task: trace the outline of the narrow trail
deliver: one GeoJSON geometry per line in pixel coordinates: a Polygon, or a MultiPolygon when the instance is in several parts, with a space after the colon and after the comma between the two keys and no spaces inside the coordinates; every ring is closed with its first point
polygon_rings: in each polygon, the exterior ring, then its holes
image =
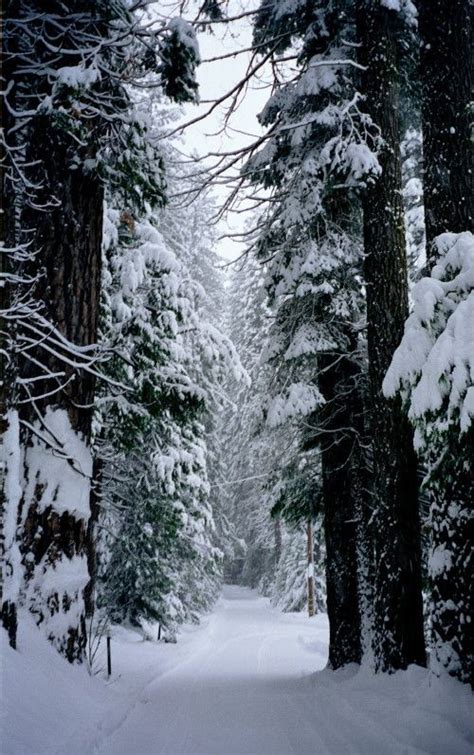
{"type": "Polygon", "coordinates": [[[203,631],[198,630],[188,648],[188,657],[147,685],[140,699],[123,722],[96,752],[103,754],[166,755],[220,755],[264,753],[285,754],[313,752],[324,745],[314,726],[309,724],[303,704],[310,672],[325,667],[327,655],[326,623],[323,617],[310,625],[305,616],[285,615],[270,607],[268,602],[245,588],[226,586],[217,608],[203,631]],[[317,642],[317,633],[318,625],[321,641],[317,642]]]}
{"type": "MultiPolygon", "coordinates": [[[[314,676],[314,672],[325,668],[327,655],[327,617],[318,616],[310,620],[305,616],[296,614],[284,615],[270,606],[269,601],[244,588],[227,586],[215,612],[187,641],[186,651],[176,664],[148,682],[116,729],[108,734],[94,750],[100,755],[302,755],[310,754],[339,755],[397,755],[427,752],[422,743],[424,726],[419,714],[412,726],[409,718],[401,725],[400,716],[407,718],[407,704],[397,705],[392,696],[387,700],[382,689],[366,698],[346,694],[341,683],[350,680],[353,669],[344,670],[341,675],[325,673],[314,676]],[[420,747],[416,746],[419,734],[418,728],[421,732],[420,747]]],[[[439,721],[439,731],[434,733],[443,752],[446,727],[439,721]]],[[[429,716],[429,727],[433,728],[433,719],[429,716]]]]}

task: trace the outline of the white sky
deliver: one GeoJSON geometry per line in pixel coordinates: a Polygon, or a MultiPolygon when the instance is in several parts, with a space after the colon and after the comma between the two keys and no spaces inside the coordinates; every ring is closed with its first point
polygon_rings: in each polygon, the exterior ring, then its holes
{"type": "MultiPolygon", "coordinates": [[[[194,151],[203,156],[211,152],[236,150],[253,140],[233,130],[234,129],[257,135],[262,132],[257,120],[257,115],[263,108],[269,96],[269,88],[255,81],[248,89],[244,98],[230,122],[230,126],[224,133],[216,134],[221,130],[227,102],[220,106],[205,120],[191,126],[184,132],[184,150],[189,153],[194,151]]],[[[245,74],[251,53],[244,53],[221,61],[200,64],[197,74],[201,100],[208,100],[218,98],[230,90],[245,74]]],[[[200,33],[198,38],[202,60],[238,50],[243,50],[251,45],[251,17],[229,24],[217,24],[213,26],[214,33],[200,33]]],[[[227,260],[234,260],[242,251],[243,245],[230,239],[223,239],[219,244],[218,253],[227,260]]],[[[219,229],[222,233],[241,231],[246,216],[227,213],[226,217],[219,229]]],[[[211,104],[203,104],[198,106],[188,105],[185,109],[185,122],[208,110],[211,104]]],[[[225,187],[216,187],[213,191],[219,202],[224,200],[226,193],[225,187]]]]}

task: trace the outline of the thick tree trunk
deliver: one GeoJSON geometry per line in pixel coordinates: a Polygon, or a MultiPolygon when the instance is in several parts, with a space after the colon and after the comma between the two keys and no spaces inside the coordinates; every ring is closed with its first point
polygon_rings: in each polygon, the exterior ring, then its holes
{"type": "MultiPolygon", "coordinates": [[[[46,209],[42,210],[30,204],[23,214],[23,227],[26,234],[32,233],[38,253],[30,264],[31,273],[41,273],[35,288],[35,297],[44,315],[77,350],[77,355],[57,346],[54,353],[40,345],[36,351],[38,360],[53,373],[63,372],[63,376],[52,383],[51,379],[44,379],[44,392],[50,392],[53,387],[64,386],[54,397],[48,396],[34,400],[39,409],[58,405],[67,409],[72,428],[88,441],[90,437],[95,381],[94,372],[77,366],[94,357],[94,345],[97,339],[99,309],[103,210],[103,186],[95,172],[87,172],[81,167],[71,167],[74,144],[67,138],[53,132],[49,117],[37,117],[29,135],[31,147],[30,158],[41,161],[43,168],[37,177],[44,184],[40,196],[35,198],[36,204],[40,202],[46,209]]],[[[23,372],[25,377],[36,376],[43,372],[32,359],[24,360],[23,372]]],[[[36,387],[35,396],[41,395],[42,391],[36,387]]]]}
{"type": "Polygon", "coordinates": [[[418,505],[417,465],[412,442],[412,432],[399,400],[386,399],[382,393],[382,382],[395,350],[401,339],[408,309],[407,272],[399,149],[399,107],[395,26],[398,21],[396,11],[390,10],[377,0],[360,0],[358,10],[358,33],[361,44],[359,61],[367,68],[362,78],[366,109],[379,129],[385,142],[379,157],[382,173],[375,184],[366,191],[363,204],[364,216],[365,276],[367,291],[369,378],[371,433],[373,439],[375,584],[374,599],[374,650],[376,669],[390,672],[412,663],[425,664],[421,584],[420,528],[418,505]]]}
{"type": "Polygon", "coordinates": [[[472,507],[474,499],[474,430],[472,426],[460,439],[456,437],[444,450],[444,454],[431,459],[431,466],[435,471],[429,483],[430,489],[431,550],[429,562],[429,574],[431,586],[431,628],[433,645],[431,667],[438,674],[447,673],[474,687],[474,632],[472,620],[473,598],[472,582],[473,568],[472,525],[472,507]]]}
{"type": "Polygon", "coordinates": [[[307,584],[308,606],[308,614],[310,617],[314,616],[316,612],[315,595],[314,563],[313,542],[313,525],[310,517],[307,522],[307,584]]]}
{"type": "Polygon", "coordinates": [[[472,28],[473,5],[469,0],[419,0],[418,5],[421,42],[422,125],[423,129],[424,173],[424,195],[425,217],[429,256],[435,236],[445,232],[461,232],[473,229],[474,199],[474,164],[471,138],[473,49],[472,28]]]}
{"type": "MultiPolygon", "coordinates": [[[[431,267],[436,261],[434,242],[436,236],[446,231],[457,233],[473,229],[474,186],[474,164],[470,130],[473,58],[472,21],[473,7],[469,0],[419,0],[419,26],[421,37],[421,70],[424,160],[424,195],[427,233],[428,263],[431,267]]],[[[442,458],[427,458],[432,471],[430,481],[431,555],[429,563],[432,598],[433,667],[439,672],[444,670],[466,682],[474,683],[472,604],[472,542],[470,526],[474,496],[474,433],[472,429],[459,438],[452,433],[442,458]]]]}
{"type": "Polygon", "coordinates": [[[84,362],[93,359],[98,327],[103,201],[103,190],[99,178],[78,167],[72,168],[70,158],[75,145],[52,129],[47,118],[37,117],[29,134],[29,158],[36,159],[41,166],[42,193],[23,212],[22,223],[37,252],[30,262],[30,272],[39,276],[33,294],[41,313],[58,331],[30,348],[20,365],[22,379],[33,380],[35,402],[23,405],[20,418],[33,428],[25,449],[24,466],[25,480],[20,512],[23,533],[21,546],[26,570],[24,602],[45,628],[46,634],[70,661],[82,659],[85,643],[85,610],[92,591],[89,583],[91,566],[90,495],[92,460],[89,447],[95,384],[95,377],[84,362]],[[48,208],[38,210],[38,203],[48,208]]]}
{"type": "MultiPolygon", "coordinates": [[[[2,194],[0,216],[0,242],[2,249],[0,256],[0,270],[2,281],[0,288],[0,410],[0,433],[2,445],[2,455],[0,487],[0,554],[3,565],[0,618],[8,634],[11,646],[16,648],[17,621],[18,581],[16,571],[20,559],[18,547],[17,522],[20,492],[20,468],[19,455],[20,433],[16,408],[18,369],[16,331],[16,324],[12,317],[16,304],[17,292],[20,286],[12,277],[18,271],[15,251],[17,240],[17,217],[15,201],[16,172],[12,168],[12,156],[19,164],[18,141],[22,137],[11,127],[15,126],[11,110],[7,106],[7,97],[2,98],[2,119],[3,139],[0,158],[0,182],[2,194]]],[[[5,56],[4,39],[2,35],[1,60],[2,74],[5,82],[11,81],[13,68],[12,59],[5,56]]],[[[2,26],[8,10],[14,3],[10,2],[2,8],[2,26]]],[[[15,105],[14,91],[8,95],[10,105],[15,105]]],[[[21,294],[25,294],[25,286],[21,286],[21,294]]]]}
{"type": "Polygon", "coordinates": [[[326,400],[321,417],[322,431],[320,440],[321,446],[326,556],[327,607],[330,629],[329,664],[333,670],[349,663],[359,663],[361,659],[361,635],[357,575],[357,516],[352,478],[351,461],[354,439],[350,429],[353,425],[353,414],[350,396],[354,389],[355,366],[349,358],[338,355],[328,354],[319,356],[319,387],[326,400]]]}
{"type": "Polygon", "coordinates": [[[371,443],[368,432],[366,412],[366,375],[360,367],[355,379],[355,386],[351,395],[352,411],[352,425],[354,432],[354,442],[351,457],[351,475],[357,526],[356,540],[357,544],[357,573],[361,635],[361,653],[367,663],[373,665],[372,641],[373,637],[374,562],[373,545],[373,519],[374,507],[372,484],[373,476],[371,443]]]}

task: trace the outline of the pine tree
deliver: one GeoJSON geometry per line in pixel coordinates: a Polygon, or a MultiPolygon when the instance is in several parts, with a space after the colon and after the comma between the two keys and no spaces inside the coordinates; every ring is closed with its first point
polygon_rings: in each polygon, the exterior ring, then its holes
{"type": "MultiPolygon", "coordinates": [[[[274,588],[271,597],[274,604],[284,612],[301,611],[307,609],[308,600],[307,587],[308,572],[307,537],[304,526],[293,526],[285,530],[281,556],[276,569],[274,588]]],[[[315,613],[326,610],[326,587],[324,575],[324,547],[319,549],[316,547],[313,552],[315,613]]],[[[314,542],[321,544],[325,541],[321,531],[321,519],[316,523],[314,542]]]]}
{"type": "MultiPolygon", "coordinates": [[[[365,485],[356,484],[365,466],[362,420],[363,346],[359,336],[364,307],[360,279],[361,254],[360,233],[360,208],[355,192],[380,171],[376,155],[377,140],[369,118],[362,113],[355,78],[353,4],[341,3],[281,9],[278,3],[264,3],[256,19],[255,42],[269,50],[276,38],[278,53],[294,47],[298,73],[287,81],[283,74],[260,119],[269,129],[267,144],[250,159],[246,171],[254,171],[255,181],[275,188],[260,239],[262,255],[271,259],[271,293],[276,303],[275,351],[288,368],[280,413],[299,403],[301,415],[309,417],[314,429],[304,440],[305,448],[320,447],[325,508],[328,608],[331,627],[330,663],[334,667],[360,660],[361,644],[357,574],[357,553],[356,522],[367,509],[365,485]]],[[[367,536],[366,528],[357,527],[357,534],[367,536]]]]}
{"type": "Polygon", "coordinates": [[[472,665],[472,629],[469,621],[472,605],[470,578],[472,570],[472,552],[469,531],[472,515],[473,478],[472,474],[473,440],[472,374],[470,370],[473,363],[471,328],[474,300],[472,273],[474,269],[474,240],[471,232],[460,234],[443,234],[437,238],[438,260],[429,277],[422,278],[413,289],[414,309],[406,323],[404,336],[395,354],[384,382],[386,395],[402,394],[409,409],[409,416],[415,427],[415,438],[418,451],[427,471],[424,484],[430,498],[430,522],[431,538],[429,564],[431,583],[431,626],[434,654],[433,667],[439,674],[444,670],[466,682],[471,681],[472,665]]]}
{"type": "Polygon", "coordinates": [[[227,566],[234,578],[256,588],[260,583],[265,592],[271,589],[279,541],[271,522],[270,513],[271,505],[268,501],[266,492],[272,466],[272,455],[276,449],[264,421],[263,406],[267,392],[271,372],[261,359],[270,318],[265,301],[264,270],[250,255],[236,263],[229,280],[228,297],[227,331],[238,351],[251,383],[236,384],[231,378],[228,389],[234,404],[224,413],[223,464],[226,473],[220,480],[230,518],[234,525],[237,539],[234,563],[227,566]]]}
{"type": "Polygon", "coordinates": [[[208,609],[217,595],[222,576],[222,556],[208,477],[207,428],[219,406],[223,380],[231,369],[238,378],[241,371],[233,346],[210,321],[210,311],[203,286],[196,279],[211,271],[213,258],[212,239],[201,236],[197,249],[194,243],[198,225],[207,226],[209,208],[201,202],[194,209],[197,223],[189,228],[184,221],[183,209],[169,207],[134,221],[113,209],[108,210],[107,247],[104,275],[103,340],[118,345],[116,358],[108,363],[109,380],[127,389],[123,394],[102,397],[103,408],[97,418],[97,450],[103,461],[100,527],[106,528],[112,537],[102,539],[100,603],[114,621],[129,621],[141,627],[158,621],[167,640],[174,637],[177,625],[185,620],[196,620],[202,610],[208,609]]]}

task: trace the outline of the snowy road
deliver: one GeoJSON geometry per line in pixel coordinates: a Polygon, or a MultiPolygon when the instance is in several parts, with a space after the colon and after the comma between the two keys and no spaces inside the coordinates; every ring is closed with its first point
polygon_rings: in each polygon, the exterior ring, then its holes
{"type": "Polygon", "coordinates": [[[362,679],[351,692],[352,672],[313,674],[325,666],[327,654],[327,624],[325,615],[312,619],[296,614],[285,615],[270,607],[269,601],[244,588],[227,586],[217,609],[204,628],[200,628],[189,638],[183,660],[146,686],[135,705],[120,725],[97,752],[103,755],[267,755],[302,755],[318,753],[330,755],[401,755],[405,753],[437,752],[451,755],[469,751],[450,724],[426,711],[415,709],[407,696],[407,678],[385,680],[374,690],[374,679],[370,677],[368,693],[362,679]]]}
{"type": "Polygon", "coordinates": [[[314,630],[320,624],[321,643],[305,616],[286,616],[269,607],[268,601],[243,588],[228,586],[205,631],[198,631],[192,641],[193,646],[191,656],[147,686],[137,706],[99,752],[108,754],[159,753],[163,755],[201,753],[221,755],[235,753],[266,753],[279,754],[324,752],[326,743],[316,723],[312,724],[307,706],[304,676],[326,664],[326,617],[314,621],[314,630]]]}
{"type": "Polygon", "coordinates": [[[137,632],[116,627],[112,643],[113,675],[109,683],[100,675],[90,678],[83,667],[69,667],[43,639],[31,620],[18,653],[2,643],[4,669],[0,674],[1,754],[6,755],[310,755],[470,755],[474,752],[472,702],[469,690],[450,679],[438,683],[425,670],[414,667],[389,677],[353,667],[336,672],[325,671],[328,632],[326,615],[309,618],[303,614],[283,614],[271,607],[269,601],[244,588],[226,587],[215,611],[198,626],[182,628],[177,645],[144,641],[137,632]]]}

